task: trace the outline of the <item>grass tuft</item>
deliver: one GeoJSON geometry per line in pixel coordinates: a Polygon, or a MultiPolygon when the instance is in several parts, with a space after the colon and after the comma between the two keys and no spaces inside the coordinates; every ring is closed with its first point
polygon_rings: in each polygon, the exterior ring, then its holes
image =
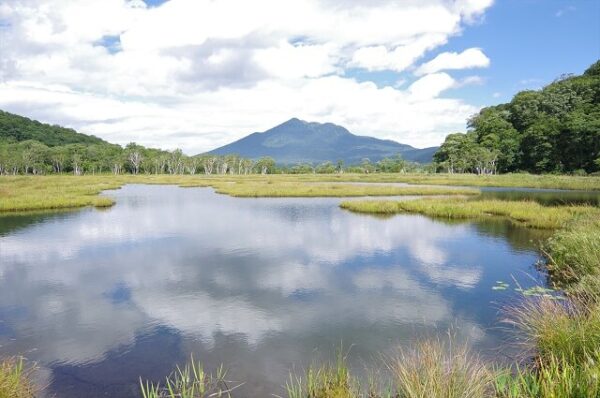
{"type": "Polygon", "coordinates": [[[33,369],[27,367],[23,358],[19,357],[17,358],[10,358],[0,361],[0,398],[32,398],[36,396],[37,391],[32,382],[31,381],[31,374],[33,369]]]}
{"type": "Polygon", "coordinates": [[[521,342],[525,348],[524,352],[528,352],[542,362],[546,362],[553,358],[560,358],[568,363],[575,364],[581,363],[588,359],[600,360],[598,356],[600,347],[600,306],[596,303],[587,303],[571,300],[555,300],[545,297],[526,300],[522,303],[507,310],[508,316],[506,322],[515,327],[521,342]]]}
{"type": "Polygon", "coordinates": [[[401,351],[400,355],[389,364],[397,389],[398,396],[404,398],[424,398],[435,397],[458,398],[479,398],[492,396],[494,375],[478,357],[470,353],[466,346],[460,346],[446,345],[438,340],[420,342],[414,349],[401,351]]]}
{"type": "Polygon", "coordinates": [[[140,387],[143,398],[197,398],[220,397],[231,397],[231,391],[240,386],[230,387],[225,379],[227,373],[222,366],[218,368],[216,375],[205,372],[203,365],[192,358],[191,361],[182,368],[178,366],[170,376],[166,377],[164,385],[156,384],[147,381],[145,382],[140,379],[140,387]]]}

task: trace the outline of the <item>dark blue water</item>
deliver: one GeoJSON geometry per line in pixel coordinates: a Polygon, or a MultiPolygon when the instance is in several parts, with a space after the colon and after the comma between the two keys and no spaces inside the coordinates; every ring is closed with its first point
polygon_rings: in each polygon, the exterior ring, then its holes
{"type": "Polygon", "coordinates": [[[513,277],[526,287],[544,281],[535,268],[538,243],[547,233],[519,228],[504,222],[444,222],[417,215],[401,215],[385,218],[358,215],[338,209],[339,199],[242,199],[214,194],[211,189],[132,185],[106,193],[116,198],[117,205],[107,210],[86,209],[74,212],[0,217],[0,355],[22,354],[40,364],[39,381],[47,386],[47,394],[59,397],[138,397],[138,378],[158,380],[192,355],[212,369],[223,363],[229,370],[228,379],[245,382],[237,396],[264,397],[281,393],[290,372],[320,359],[330,358],[341,343],[350,348],[350,363],[356,369],[381,367],[380,355],[424,336],[445,336],[449,331],[492,359],[500,359],[511,350],[496,351],[506,336],[498,324],[502,304],[515,298],[513,277]],[[498,280],[512,284],[507,291],[491,290],[498,280]]]}

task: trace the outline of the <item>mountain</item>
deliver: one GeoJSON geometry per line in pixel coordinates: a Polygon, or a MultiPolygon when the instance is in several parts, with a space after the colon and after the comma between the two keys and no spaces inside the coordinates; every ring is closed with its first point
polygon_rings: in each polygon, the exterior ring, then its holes
{"type": "Polygon", "coordinates": [[[344,127],[330,123],[318,123],[302,121],[296,118],[292,118],[286,122],[264,132],[251,134],[239,140],[208,152],[217,155],[236,154],[240,156],[256,159],[265,156],[272,157],[277,163],[284,164],[334,162],[341,159],[347,164],[355,164],[360,163],[362,159],[367,158],[373,162],[400,154],[404,159],[415,162],[426,163],[431,162],[433,154],[437,151],[438,147],[419,149],[393,141],[364,136],[358,136],[351,133],[344,127]]]}
{"type": "Polygon", "coordinates": [[[31,140],[36,140],[48,146],[58,146],[70,144],[107,144],[107,142],[97,137],[79,133],[72,129],[62,127],[43,123],[21,116],[0,110],[0,140],[20,141],[31,140]]]}

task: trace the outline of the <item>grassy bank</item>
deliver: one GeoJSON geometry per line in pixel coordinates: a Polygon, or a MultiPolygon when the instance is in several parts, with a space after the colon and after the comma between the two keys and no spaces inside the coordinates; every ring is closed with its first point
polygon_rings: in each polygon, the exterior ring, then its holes
{"type": "MultiPolygon", "coordinates": [[[[486,363],[464,346],[432,340],[418,343],[382,360],[380,366],[386,370],[382,373],[364,378],[353,373],[347,364],[346,357],[338,355],[334,362],[311,366],[304,373],[291,375],[282,392],[273,391],[273,396],[291,398],[597,398],[600,393],[599,369],[597,362],[590,361],[576,364],[553,355],[534,366],[495,367],[486,363]]],[[[144,398],[207,398],[212,396],[235,397],[235,388],[231,388],[224,382],[218,383],[219,376],[189,373],[185,381],[181,381],[179,374],[186,372],[178,368],[173,375],[167,378],[163,386],[142,381],[141,386],[144,398]],[[190,386],[197,386],[194,391],[190,386]]],[[[189,369],[191,365],[187,365],[182,369],[189,369]]]]}
{"type": "Polygon", "coordinates": [[[505,218],[516,224],[528,227],[554,229],[564,226],[574,218],[600,216],[600,209],[589,206],[559,206],[553,207],[541,205],[535,202],[525,201],[477,200],[469,200],[462,198],[446,198],[444,199],[427,199],[411,201],[347,201],[341,203],[340,207],[354,212],[376,214],[416,213],[434,217],[450,219],[470,219],[505,218]]]}

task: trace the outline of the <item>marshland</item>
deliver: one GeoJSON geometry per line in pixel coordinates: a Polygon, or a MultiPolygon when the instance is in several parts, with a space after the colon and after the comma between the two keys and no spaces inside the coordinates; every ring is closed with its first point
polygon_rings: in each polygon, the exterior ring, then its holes
{"type": "Polygon", "coordinates": [[[440,396],[507,397],[596,396],[599,322],[597,315],[600,228],[596,177],[579,177],[569,183],[592,190],[538,189],[562,178],[527,176],[488,176],[475,188],[471,176],[385,175],[327,175],[179,176],[125,175],[67,176],[2,176],[0,186],[3,197],[0,227],[3,317],[1,343],[7,361],[3,372],[23,373],[23,396],[102,396],[208,396],[219,391],[232,396],[342,397],[383,396],[419,397],[434,393],[440,396]],[[525,180],[534,188],[509,188],[525,180]],[[437,384],[424,387],[424,378],[437,384]]]}
{"type": "Polygon", "coordinates": [[[458,0],[398,1],[224,1],[146,0],[78,1],[16,0],[0,4],[0,398],[600,398],[600,117],[599,2],[458,0]]]}

